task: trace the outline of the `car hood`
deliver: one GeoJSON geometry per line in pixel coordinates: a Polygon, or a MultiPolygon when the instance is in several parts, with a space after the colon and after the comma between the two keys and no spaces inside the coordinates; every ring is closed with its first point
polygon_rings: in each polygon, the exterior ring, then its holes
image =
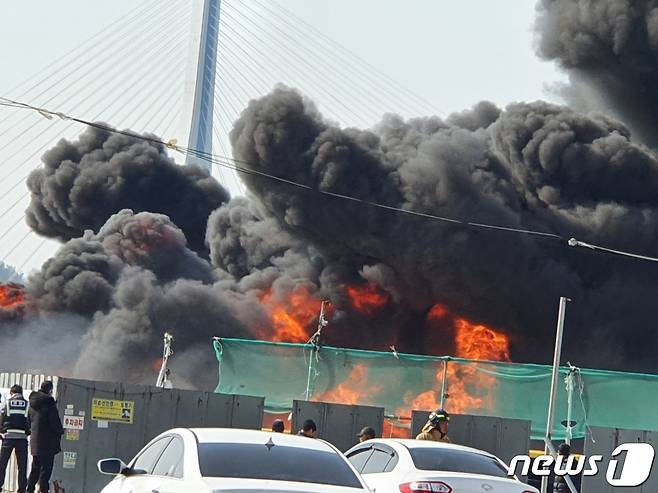
{"type": "Polygon", "coordinates": [[[229,478],[204,478],[204,480],[213,491],[219,493],[254,493],[258,492],[289,493],[356,493],[368,491],[367,489],[361,489],[319,484],[281,481],[229,478]]]}

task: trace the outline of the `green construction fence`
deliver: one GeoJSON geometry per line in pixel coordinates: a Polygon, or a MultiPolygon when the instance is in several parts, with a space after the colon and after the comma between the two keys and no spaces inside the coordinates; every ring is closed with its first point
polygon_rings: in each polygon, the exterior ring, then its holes
{"type": "MultiPolygon", "coordinates": [[[[456,358],[348,349],[323,346],[317,350],[311,345],[224,338],[216,338],[213,343],[219,365],[219,383],[215,392],[265,397],[265,409],[270,412],[285,412],[291,409],[293,400],[300,399],[368,405],[384,407],[388,415],[411,416],[411,409],[430,410],[446,395],[444,406],[448,412],[530,420],[532,424],[532,439],[542,439],[545,434],[551,377],[551,366],[542,365],[479,361],[456,358]]],[[[562,367],[560,371],[556,416],[553,437],[562,440],[569,432],[573,438],[586,437],[588,426],[658,431],[658,376],[654,375],[562,367]],[[567,430],[568,418],[572,425],[572,430],[567,430]]]]}

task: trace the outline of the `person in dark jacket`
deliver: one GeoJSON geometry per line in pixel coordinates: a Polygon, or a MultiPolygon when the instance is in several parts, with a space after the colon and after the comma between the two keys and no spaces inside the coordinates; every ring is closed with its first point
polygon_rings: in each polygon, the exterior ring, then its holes
{"type": "Polygon", "coordinates": [[[3,405],[0,414],[0,431],[2,435],[2,445],[0,449],[0,492],[4,484],[6,469],[12,454],[15,453],[18,470],[18,488],[17,493],[25,493],[27,482],[27,470],[28,448],[27,438],[30,434],[30,424],[28,412],[28,402],[23,396],[23,388],[19,385],[13,385],[10,389],[10,396],[3,405]]]}
{"type": "Polygon", "coordinates": [[[31,423],[30,451],[32,456],[32,466],[28,481],[27,492],[34,493],[37,482],[41,493],[49,493],[49,483],[53,468],[55,455],[61,452],[61,437],[64,432],[54,397],[52,397],[53,385],[52,381],[45,381],[41,386],[40,390],[31,394],[29,398],[29,416],[31,423]]]}
{"type": "Polygon", "coordinates": [[[366,426],[368,427],[365,427],[359,432],[357,436],[359,440],[360,444],[361,443],[365,441],[373,439],[376,437],[376,433],[374,429],[372,427],[366,426]]]}
{"type": "MultiPolygon", "coordinates": [[[[570,493],[570,490],[567,484],[564,476],[558,476],[556,475],[554,479],[553,488],[553,493],[570,493]]],[[[562,443],[558,448],[558,455],[563,456],[565,462],[571,453],[570,445],[566,443],[562,443]]]]}
{"type": "Polygon", "coordinates": [[[303,422],[302,429],[298,433],[299,436],[304,436],[310,438],[316,438],[317,431],[317,427],[315,423],[312,419],[308,419],[303,422]]]}
{"type": "Polygon", "coordinates": [[[272,431],[278,433],[284,433],[285,431],[285,426],[284,422],[280,419],[275,419],[272,425],[272,431]]]}

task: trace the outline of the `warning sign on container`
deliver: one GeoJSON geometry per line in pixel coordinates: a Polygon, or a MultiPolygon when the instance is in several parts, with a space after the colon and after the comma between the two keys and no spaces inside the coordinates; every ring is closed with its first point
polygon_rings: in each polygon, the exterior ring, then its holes
{"type": "Polygon", "coordinates": [[[75,452],[69,452],[65,451],[63,454],[63,468],[66,469],[73,469],[76,467],[77,459],[77,453],[75,452]]]}
{"type": "Polygon", "coordinates": [[[80,430],[72,429],[69,429],[65,430],[65,439],[71,441],[78,441],[80,437],[80,430]]]}
{"type": "Polygon", "coordinates": [[[84,416],[79,416],[65,415],[63,421],[63,428],[67,430],[84,430],[84,416]]]}
{"type": "Polygon", "coordinates": [[[91,418],[92,420],[132,424],[134,416],[134,401],[126,401],[103,399],[98,399],[94,398],[92,401],[91,418]]]}

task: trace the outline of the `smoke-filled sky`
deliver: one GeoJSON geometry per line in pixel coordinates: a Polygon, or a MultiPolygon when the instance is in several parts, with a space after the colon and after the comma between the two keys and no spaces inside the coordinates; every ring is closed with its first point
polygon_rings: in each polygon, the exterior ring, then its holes
{"type": "MultiPolygon", "coordinates": [[[[492,2],[477,0],[414,0],[406,3],[403,10],[395,3],[372,0],[338,0],[330,1],[282,0],[281,4],[431,103],[446,114],[466,108],[485,98],[501,106],[513,101],[557,100],[544,89],[565,78],[553,64],[538,59],[533,49],[532,30],[534,6],[527,0],[492,2]]],[[[64,3],[38,2],[11,2],[5,5],[5,14],[0,19],[0,45],[13,47],[3,57],[4,68],[0,73],[0,95],[5,93],[107,26],[112,21],[135,7],[135,1],[119,0],[112,3],[112,11],[109,15],[105,4],[80,0],[68,0],[64,3]]],[[[38,248],[39,239],[30,236],[7,260],[27,272],[38,267],[57,249],[54,241],[38,248]],[[33,258],[26,258],[36,248],[33,258]]],[[[61,108],[92,118],[95,112],[87,112],[87,101],[72,97],[60,104],[61,108]]],[[[320,108],[342,111],[326,92],[315,90],[313,95],[320,108]]],[[[5,239],[10,247],[19,241],[26,232],[25,228],[14,228],[5,239]]],[[[74,93],[88,88],[76,79],[80,74],[72,74],[66,90],[74,93]]],[[[27,157],[45,143],[38,139],[21,144],[27,157]]],[[[16,190],[0,199],[0,209],[11,205],[19,198],[16,190]]],[[[21,210],[16,208],[0,225],[12,226],[21,210]]],[[[133,97],[126,103],[140,114],[140,98],[133,97]]],[[[349,125],[363,125],[347,113],[344,118],[349,125]]],[[[115,94],[116,107],[126,104],[121,94],[115,94]]],[[[233,194],[238,190],[232,178],[226,183],[233,194]]],[[[122,118],[111,122],[122,127],[131,125],[122,118]]],[[[39,117],[35,114],[29,124],[39,123],[39,117]]],[[[166,138],[181,136],[174,132],[167,132],[166,138]]],[[[286,74],[282,70],[280,80],[287,83],[286,74]]],[[[11,175],[11,184],[22,175],[11,175]]],[[[75,133],[70,131],[64,134],[73,138],[75,133]]],[[[224,70],[236,70],[227,65],[224,70]]],[[[337,89],[329,86],[331,94],[337,89]]]]}
{"type": "Polygon", "coordinates": [[[451,353],[455,339],[453,318],[485,325],[507,334],[515,361],[546,362],[550,359],[557,298],[571,296],[564,357],[584,366],[656,371],[656,267],[652,264],[573,249],[555,240],[473,229],[421,219],[321,195],[322,190],[423,213],[547,232],[650,255],[658,251],[658,160],[652,137],[653,100],[647,96],[646,105],[622,96],[643,94],[654,81],[654,2],[634,2],[632,10],[623,0],[542,0],[538,6],[537,51],[566,69],[572,79],[559,88],[572,104],[560,105],[543,101],[517,102],[504,106],[485,100],[446,116],[427,115],[409,119],[387,114],[370,129],[340,128],[299,90],[283,86],[249,103],[229,132],[233,153],[247,167],[303,184],[307,190],[249,175],[244,179],[248,197],[234,197],[201,171],[177,167],[164,146],[93,128],[86,129],[75,139],[60,142],[43,156],[44,166],[29,176],[28,224],[40,234],[59,239],[64,245],[26,284],[31,305],[23,327],[15,322],[8,328],[20,338],[41,331],[58,332],[68,322],[80,351],[66,361],[53,357],[52,365],[62,365],[78,376],[135,380],[149,377],[163,328],[172,330],[177,340],[176,374],[188,384],[209,387],[213,380],[194,381],[212,367],[209,338],[218,335],[305,341],[321,299],[330,298],[334,305],[328,343],[382,350],[392,345],[405,352],[451,353]],[[452,315],[434,326],[437,304],[452,315]],[[302,332],[286,321],[287,333],[279,332],[283,316],[292,317],[302,332]],[[625,78],[614,66],[632,71],[625,78]]]}

